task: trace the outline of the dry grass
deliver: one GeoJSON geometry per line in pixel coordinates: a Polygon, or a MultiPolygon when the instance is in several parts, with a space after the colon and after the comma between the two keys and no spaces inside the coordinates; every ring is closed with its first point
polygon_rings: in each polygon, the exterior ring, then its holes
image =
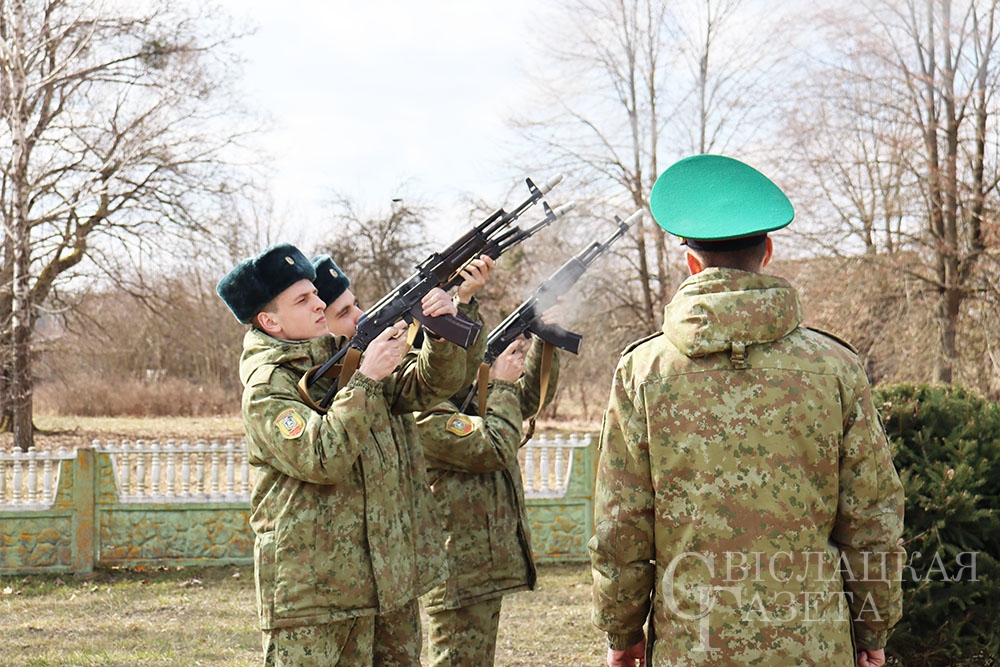
{"type": "Polygon", "coordinates": [[[240,395],[219,386],[200,384],[177,378],[166,378],[148,381],[117,377],[113,379],[87,374],[75,377],[60,383],[40,383],[35,386],[34,404],[37,411],[54,414],[92,416],[169,416],[174,415],[199,416],[224,414],[239,410],[240,395]]]}
{"type": "MultiPolygon", "coordinates": [[[[88,577],[65,575],[0,576],[0,665],[33,667],[124,666],[185,667],[247,667],[260,664],[259,636],[256,630],[252,567],[203,568],[100,571],[88,577]]],[[[605,651],[602,635],[590,623],[590,572],[587,564],[540,566],[537,591],[514,594],[504,599],[496,661],[499,666],[557,667],[563,665],[602,664],[605,651]]],[[[141,418],[66,417],[48,414],[36,416],[37,448],[77,447],[98,439],[242,438],[242,421],[239,416],[192,418],[149,417],[141,418]]],[[[588,429],[548,422],[539,424],[539,431],[581,432],[588,429]]],[[[11,449],[11,434],[0,434],[0,448],[11,449]]]]}
{"type": "MultiPolygon", "coordinates": [[[[218,417],[88,417],[39,414],[34,419],[37,430],[35,437],[36,448],[40,450],[57,449],[62,446],[70,449],[91,444],[91,440],[154,439],[165,440],[169,438],[194,440],[199,438],[212,439],[243,438],[242,418],[237,415],[218,417]]],[[[0,449],[11,450],[13,438],[11,433],[0,433],[0,449]]]]}
{"type": "MultiPolygon", "coordinates": [[[[167,666],[244,667],[260,664],[261,656],[254,609],[252,567],[100,571],[89,577],[42,575],[0,577],[0,607],[4,630],[0,635],[0,653],[4,665],[31,667],[100,666],[104,667],[167,666]]],[[[496,665],[541,667],[601,663],[604,655],[603,636],[589,623],[590,571],[585,564],[540,566],[538,590],[511,595],[504,600],[496,665]]]]}
{"type": "Polygon", "coordinates": [[[89,577],[60,576],[0,577],[0,606],[3,610],[4,631],[0,636],[0,652],[6,664],[30,667],[109,666],[193,666],[234,667],[258,664],[259,642],[253,624],[253,581],[251,568],[174,569],[141,571],[100,571],[89,577]]]}

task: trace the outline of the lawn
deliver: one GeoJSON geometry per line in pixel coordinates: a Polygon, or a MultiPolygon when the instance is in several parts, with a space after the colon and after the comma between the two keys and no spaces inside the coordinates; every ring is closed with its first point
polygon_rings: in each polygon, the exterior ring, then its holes
{"type": "MultiPolygon", "coordinates": [[[[166,667],[243,667],[261,665],[261,656],[254,604],[252,567],[218,567],[98,571],[89,576],[57,575],[0,576],[0,666],[37,667],[147,666],[166,667]]],[[[606,652],[603,635],[590,624],[590,572],[587,564],[540,566],[538,589],[505,597],[501,620],[496,665],[505,666],[557,667],[564,665],[601,665],[606,652]]],[[[239,418],[134,418],[92,418],[44,416],[35,421],[42,430],[35,439],[39,449],[71,448],[87,444],[94,438],[215,438],[242,437],[239,418]]],[[[0,448],[11,449],[10,434],[0,434],[0,448]]]]}
{"type": "MultiPolygon", "coordinates": [[[[34,667],[106,666],[207,667],[244,667],[260,664],[260,650],[253,601],[252,567],[218,567],[99,571],[90,576],[42,575],[0,577],[0,653],[4,665],[34,667]]],[[[587,564],[540,566],[538,589],[506,597],[501,620],[496,665],[535,667],[602,664],[605,651],[602,635],[589,622],[590,574],[587,564]]]]}

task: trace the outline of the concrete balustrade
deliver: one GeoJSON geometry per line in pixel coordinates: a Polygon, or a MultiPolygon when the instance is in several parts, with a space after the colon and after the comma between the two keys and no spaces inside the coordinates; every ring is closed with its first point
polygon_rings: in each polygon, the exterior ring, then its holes
{"type": "MultiPolygon", "coordinates": [[[[254,470],[247,460],[244,442],[233,439],[221,441],[193,440],[92,441],[91,446],[71,451],[0,452],[0,574],[36,572],[89,572],[93,567],[252,564],[253,535],[247,523],[254,470]]],[[[540,562],[587,560],[586,543],[592,531],[594,457],[590,435],[539,435],[521,448],[520,456],[535,556],[540,562]]]]}

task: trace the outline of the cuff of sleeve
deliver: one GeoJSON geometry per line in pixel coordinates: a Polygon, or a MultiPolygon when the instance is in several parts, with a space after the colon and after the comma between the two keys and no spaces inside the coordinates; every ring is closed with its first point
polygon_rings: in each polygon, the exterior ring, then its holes
{"type": "Polygon", "coordinates": [[[490,390],[507,391],[515,395],[517,391],[517,386],[515,383],[503,380],[491,380],[488,387],[490,390]]]}
{"type": "Polygon", "coordinates": [[[377,398],[382,396],[383,386],[381,382],[368,377],[359,371],[356,371],[349,381],[347,386],[361,388],[370,398],[377,398]]]}
{"type": "Polygon", "coordinates": [[[607,633],[607,642],[609,650],[624,651],[638,643],[645,637],[642,629],[634,632],[626,634],[607,633]]]}
{"type": "Polygon", "coordinates": [[[887,642],[888,631],[884,630],[875,630],[856,624],[854,628],[857,648],[875,650],[884,648],[887,642]]]}
{"type": "Polygon", "coordinates": [[[474,296],[468,304],[459,302],[456,295],[455,302],[456,306],[459,312],[467,316],[474,321],[481,321],[479,318],[479,303],[474,296]]]}

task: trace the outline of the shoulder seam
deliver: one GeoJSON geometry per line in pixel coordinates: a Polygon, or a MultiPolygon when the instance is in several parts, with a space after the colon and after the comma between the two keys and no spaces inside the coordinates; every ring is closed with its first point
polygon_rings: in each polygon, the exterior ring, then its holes
{"type": "Polygon", "coordinates": [[[249,377],[247,382],[247,386],[255,386],[268,383],[274,371],[278,368],[278,364],[263,364],[254,370],[249,377]]]}
{"type": "Polygon", "coordinates": [[[856,355],[859,355],[858,350],[850,343],[837,335],[825,330],[810,326],[803,326],[804,329],[820,334],[838,343],[846,348],[856,355]]]}
{"type": "Polygon", "coordinates": [[[632,342],[626,345],[621,354],[624,355],[632,351],[639,346],[659,336],[664,335],[664,332],[661,330],[632,342]]]}

